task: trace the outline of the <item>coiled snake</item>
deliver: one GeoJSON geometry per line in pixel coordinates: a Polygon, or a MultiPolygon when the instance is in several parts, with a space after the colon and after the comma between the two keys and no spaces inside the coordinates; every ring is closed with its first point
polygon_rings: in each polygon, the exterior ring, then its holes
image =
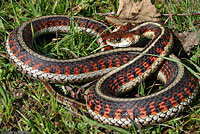
{"type": "MultiPolygon", "coordinates": [[[[9,36],[6,45],[6,51],[10,59],[19,71],[32,78],[52,83],[74,83],[85,82],[90,80],[99,79],[91,88],[88,93],[86,101],[87,108],[89,112],[94,118],[101,122],[113,125],[124,127],[130,126],[133,120],[142,125],[147,125],[160,122],[174,116],[185,108],[194,98],[197,95],[198,83],[196,78],[180,64],[172,61],[164,60],[163,56],[168,56],[172,47],[172,35],[170,31],[159,23],[155,22],[148,22],[139,24],[134,26],[130,25],[123,26],[118,30],[110,34],[110,32],[105,24],[94,20],[80,17],[74,17],[75,27],[77,29],[98,37],[98,43],[102,46],[108,44],[114,46],[121,46],[123,47],[137,40],[142,35],[152,39],[143,49],[139,48],[122,48],[105,51],[79,58],[64,60],[52,59],[39,54],[33,50],[33,31],[36,37],[37,36],[44,34],[59,32],[64,33],[69,32],[71,19],[72,18],[60,15],[55,15],[53,16],[43,16],[21,24],[21,25],[12,31],[9,36]],[[119,97],[119,95],[129,91],[143,80],[153,73],[159,68],[158,79],[164,83],[163,89],[157,92],[147,96],[138,98],[125,98],[119,97]]],[[[175,56],[171,55],[168,57],[178,60],[175,56]]],[[[108,46],[103,49],[109,49],[109,46],[108,46]]]]}

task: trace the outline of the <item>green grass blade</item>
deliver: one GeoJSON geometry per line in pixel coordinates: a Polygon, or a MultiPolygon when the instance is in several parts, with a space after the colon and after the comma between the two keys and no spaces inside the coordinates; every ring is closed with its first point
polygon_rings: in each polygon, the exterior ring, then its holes
{"type": "Polygon", "coordinates": [[[21,116],[24,122],[30,126],[35,132],[40,133],[35,127],[34,123],[27,118],[26,119],[26,115],[25,117],[21,112],[17,110],[17,111],[21,116]]]}
{"type": "Polygon", "coordinates": [[[5,105],[9,104],[8,103],[8,97],[5,91],[1,85],[0,86],[0,92],[3,97],[4,102],[5,100],[5,105]]]}

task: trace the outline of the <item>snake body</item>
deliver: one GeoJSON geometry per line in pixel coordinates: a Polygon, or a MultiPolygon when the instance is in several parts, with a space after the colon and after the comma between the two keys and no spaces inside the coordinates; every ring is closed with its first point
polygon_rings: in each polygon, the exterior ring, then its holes
{"type": "MultiPolygon", "coordinates": [[[[157,22],[147,22],[130,27],[128,26],[124,26],[122,34],[118,31],[110,34],[107,26],[100,22],[86,18],[80,17],[74,17],[75,27],[80,31],[86,32],[92,35],[97,36],[97,40],[100,46],[106,45],[106,39],[108,43],[116,43],[118,38],[122,39],[126,38],[130,40],[135,40],[136,36],[142,34],[145,36],[151,37],[152,40],[142,49],[138,48],[122,48],[105,51],[83,57],[73,59],[63,60],[54,59],[43,56],[34,51],[33,44],[33,32],[35,37],[44,34],[59,32],[64,33],[69,32],[72,20],[70,17],[59,15],[55,15],[53,16],[43,16],[21,24],[21,25],[11,32],[6,43],[6,50],[10,60],[16,67],[19,71],[32,78],[52,83],[78,83],[96,79],[99,79],[97,83],[93,85],[88,93],[86,101],[87,108],[89,112],[93,117],[101,122],[108,124],[124,127],[130,126],[133,120],[142,125],[147,125],[160,122],[174,116],[185,108],[195,97],[197,95],[198,83],[196,78],[180,64],[172,61],[164,61],[163,56],[168,56],[172,47],[172,35],[170,31],[157,22]],[[118,97],[119,95],[129,91],[147,77],[159,69],[158,77],[164,84],[163,89],[153,94],[144,97],[136,98],[124,98],[118,97]]],[[[178,60],[175,56],[170,55],[171,58],[178,60]]],[[[109,46],[103,48],[109,50],[109,46]]]]}

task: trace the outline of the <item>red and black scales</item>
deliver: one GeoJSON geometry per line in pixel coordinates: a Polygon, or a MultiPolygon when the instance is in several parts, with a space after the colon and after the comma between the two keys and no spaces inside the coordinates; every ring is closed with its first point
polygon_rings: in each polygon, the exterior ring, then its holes
{"type": "MultiPolygon", "coordinates": [[[[125,54],[125,52],[118,52],[114,54],[118,56],[113,57],[113,54],[109,54],[92,58],[86,59],[86,60],[71,62],[50,62],[46,60],[43,60],[32,54],[24,50],[19,41],[17,35],[18,29],[16,29],[10,34],[9,39],[9,43],[11,51],[16,57],[26,65],[30,67],[32,67],[32,69],[37,69],[46,73],[61,74],[69,75],[72,74],[78,74],[87,73],[108,68],[120,66],[130,60],[134,58],[130,55],[125,54]]],[[[47,17],[47,18],[36,20],[26,25],[23,30],[23,39],[29,48],[33,49],[32,38],[32,34],[31,26],[32,24],[33,28],[34,33],[38,32],[43,29],[51,27],[66,26],[70,26],[70,22],[71,22],[70,18],[62,17],[56,18],[58,17],[47,17]]],[[[106,36],[109,32],[106,32],[107,28],[101,25],[90,19],[75,18],[73,19],[75,23],[75,24],[79,26],[80,27],[88,28],[97,32],[101,37],[104,45],[106,44],[105,41],[106,36]]],[[[58,29],[57,32],[63,32],[63,31],[58,29]]],[[[109,49],[109,46],[105,48],[105,49],[109,49]]]]}
{"type": "MultiPolygon", "coordinates": [[[[105,89],[104,88],[104,82],[102,85],[102,92],[106,95],[112,96],[115,100],[110,99],[108,100],[98,95],[95,90],[95,86],[93,86],[89,93],[87,100],[87,106],[98,115],[103,116],[108,118],[121,119],[123,118],[128,119],[134,120],[136,118],[141,118],[146,117],[150,115],[156,115],[161,112],[167,111],[169,109],[178,105],[182,102],[186,101],[187,98],[192,95],[193,92],[196,92],[197,81],[193,76],[192,78],[188,71],[186,71],[183,76],[180,80],[176,85],[176,86],[156,96],[149,98],[142,97],[144,98],[140,100],[134,100],[126,101],[120,101],[120,97],[118,102],[116,100],[118,97],[113,94],[109,94],[111,93],[105,89]]],[[[165,63],[160,70],[164,75],[165,76],[167,81],[163,88],[164,89],[176,78],[177,74],[177,66],[174,66],[175,65],[173,61],[166,61],[165,63]],[[168,67],[173,66],[173,68],[168,67]]],[[[173,113],[177,113],[178,110],[173,113]]],[[[160,118],[166,118],[161,116],[160,118]]]]}
{"type": "MultiPolygon", "coordinates": [[[[182,77],[174,87],[163,92],[158,95],[155,95],[149,98],[148,97],[136,100],[132,99],[126,101],[122,101],[121,98],[116,96],[118,93],[117,89],[123,85],[133,80],[137,77],[142,75],[145,71],[150,69],[150,66],[160,57],[156,56],[149,56],[152,55],[161,55],[161,54],[172,39],[169,31],[166,29],[163,34],[162,37],[157,40],[152,48],[148,49],[147,54],[142,56],[132,64],[129,65],[125,68],[112,75],[106,79],[101,83],[100,92],[104,95],[100,95],[96,91],[94,85],[89,92],[87,100],[87,104],[88,108],[92,110],[96,114],[96,118],[106,117],[112,119],[129,119],[134,120],[135,118],[139,119],[150,116],[159,114],[177,106],[182,102],[185,102],[187,98],[192,95],[195,91],[197,86],[197,81],[186,69],[182,77]],[[111,96],[111,99],[107,99],[101,96],[111,96]],[[119,101],[116,100],[119,99],[119,101]]],[[[166,61],[163,65],[160,70],[163,73],[166,80],[166,84],[164,85],[163,90],[165,90],[178,76],[178,67],[176,63],[172,61],[166,61]]],[[[141,34],[147,31],[153,31],[155,36],[147,45],[144,49],[147,49],[158,37],[161,33],[160,28],[150,24],[148,24],[131,34],[141,34]]],[[[177,113],[180,109],[174,109],[173,113],[177,113]]],[[[158,118],[163,118],[163,121],[167,116],[162,117],[162,116],[158,118]]],[[[116,125],[116,122],[113,121],[113,125],[116,125]]],[[[122,34],[126,34],[125,32],[122,34]]]]}

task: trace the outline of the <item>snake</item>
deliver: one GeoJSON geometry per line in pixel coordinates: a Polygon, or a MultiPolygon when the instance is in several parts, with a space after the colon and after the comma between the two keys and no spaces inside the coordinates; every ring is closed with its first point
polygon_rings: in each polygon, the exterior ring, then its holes
{"type": "MultiPolygon", "coordinates": [[[[98,81],[92,85],[86,97],[86,106],[88,111],[92,117],[102,123],[112,125],[123,127],[129,127],[135,122],[143,126],[160,123],[175,116],[189,105],[196,98],[198,91],[198,79],[183,66],[178,58],[170,53],[173,46],[173,36],[169,29],[165,27],[159,22],[145,22],[134,25],[129,24],[123,25],[113,31],[111,31],[107,25],[101,22],[88,18],[75,16],[71,17],[60,15],[52,15],[39,17],[23,23],[13,30],[8,37],[6,44],[6,49],[9,59],[20,72],[33,79],[38,79],[46,83],[80,83],[98,79],[98,81]],[[45,34],[54,33],[69,33],[71,28],[73,22],[75,28],[81,33],[86,33],[97,38],[97,43],[106,51],[101,51],[97,53],[82,57],[71,59],[58,59],[46,57],[35,50],[33,43],[34,38],[45,34]],[[155,72],[157,75],[157,79],[163,83],[162,89],[143,97],[134,97],[130,92],[145,79],[150,79],[155,72]],[[151,40],[142,48],[126,47],[139,40],[141,36],[147,37],[151,40]],[[174,60],[166,60],[165,56],[174,60]],[[128,93],[129,97],[122,97],[128,93]],[[121,47],[116,49],[110,49],[114,47],[121,47]]],[[[69,103],[61,98],[57,98],[62,103],[69,103]]],[[[52,93],[54,91],[48,91],[52,93]]]]}

